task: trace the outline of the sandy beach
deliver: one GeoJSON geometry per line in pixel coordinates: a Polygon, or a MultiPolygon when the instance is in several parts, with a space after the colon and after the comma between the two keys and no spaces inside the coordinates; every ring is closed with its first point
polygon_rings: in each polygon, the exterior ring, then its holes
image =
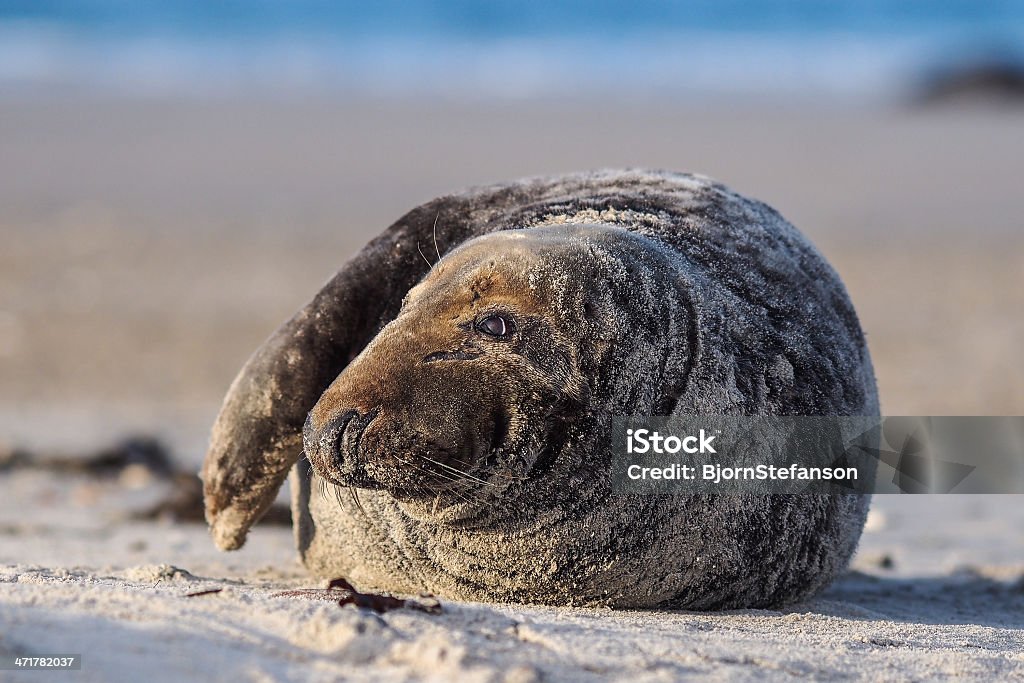
{"type": "MultiPolygon", "coordinates": [[[[1019,109],[691,105],[679,100],[614,100],[453,102],[407,99],[275,98],[172,99],[42,94],[0,100],[0,449],[85,455],[132,433],[160,438],[185,469],[197,469],[221,398],[244,359],[363,243],[417,203],[464,186],[552,172],[615,166],[645,166],[702,172],[775,207],[814,241],[844,279],[867,335],[886,415],[1020,415],[1024,410],[1024,193],[1024,117],[1019,109]]],[[[1018,496],[878,496],[851,572],[817,599],[779,611],[627,612],[442,602],[439,616],[403,609],[380,615],[322,600],[273,596],[284,590],[321,587],[298,566],[286,526],[262,526],[238,554],[217,553],[201,524],[127,518],[165,495],[169,483],[136,468],[105,477],[0,467],[0,652],[82,653],[82,671],[57,674],[0,672],[0,680],[69,680],[238,678],[244,680],[455,680],[504,681],[848,678],[857,680],[1024,679],[1024,504],[1018,496]]]]}

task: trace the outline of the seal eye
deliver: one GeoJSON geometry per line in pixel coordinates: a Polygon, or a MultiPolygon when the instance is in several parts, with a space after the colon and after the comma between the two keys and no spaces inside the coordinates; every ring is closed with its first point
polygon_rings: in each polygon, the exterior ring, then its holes
{"type": "Polygon", "coordinates": [[[476,325],[477,330],[485,335],[497,338],[504,338],[512,334],[515,328],[512,319],[500,314],[490,314],[478,321],[476,325]]]}

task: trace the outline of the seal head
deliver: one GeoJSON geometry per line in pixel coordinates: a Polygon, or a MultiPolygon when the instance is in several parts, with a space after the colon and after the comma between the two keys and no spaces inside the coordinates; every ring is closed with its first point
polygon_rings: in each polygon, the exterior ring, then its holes
{"type": "Polygon", "coordinates": [[[395,320],[387,324],[327,389],[310,412],[304,428],[305,453],[319,476],[336,485],[386,491],[403,502],[410,515],[455,520],[481,513],[480,506],[509,483],[527,477],[554,432],[584,409],[590,388],[580,361],[579,343],[574,332],[590,325],[586,315],[599,307],[584,289],[556,292],[551,272],[580,272],[589,256],[577,240],[584,227],[561,226],[529,231],[509,231],[475,239],[441,259],[407,295],[395,320]]]}

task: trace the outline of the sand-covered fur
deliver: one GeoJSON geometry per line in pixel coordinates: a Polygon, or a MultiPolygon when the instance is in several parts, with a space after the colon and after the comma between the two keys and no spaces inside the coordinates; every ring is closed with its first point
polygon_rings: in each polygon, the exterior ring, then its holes
{"type": "Polygon", "coordinates": [[[702,177],[659,172],[613,171],[523,181],[441,198],[411,211],[370,244],[254,355],[232,387],[217,423],[204,471],[208,517],[220,547],[238,547],[301,453],[301,430],[308,417],[306,447],[316,472],[303,461],[294,469],[298,545],[308,567],[318,574],[346,574],[356,585],[480,600],[713,608],[777,604],[805,597],[825,585],[846,565],[859,536],[868,502],[865,497],[611,497],[607,473],[610,418],[617,414],[878,414],[872,367],[855,314],[837,275],[801,235],[772,209],[702,177]],[[477,286],[482,280],[519,323],[517,340],[479,341],[472,325],[493,301],[477,286]],[[378,431],[378,448],[344,442],[343,416],[353,411],[378,431]],[[474,477],[452,487],[426,459],[439,451],[446,466],[474,477]],[[383,455],[404,442],[413,460],[407,471],[383,455]],[[433,491],[401,475],[425,466],[433,491]],[[450,433],[471,423],[471,448],[450,433]],[[431,253],[436,240],[439,263],[432,269],[420,253],[431,253]],[[441,344],[422,355],[424,338],[441,344]],[[447,318],[428,315],[446,307],[447,318]]]}

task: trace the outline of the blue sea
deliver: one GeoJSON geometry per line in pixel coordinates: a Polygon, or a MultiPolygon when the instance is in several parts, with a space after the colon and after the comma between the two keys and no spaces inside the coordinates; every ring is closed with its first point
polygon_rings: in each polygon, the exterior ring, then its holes
{"type": "Polygon", "coordinates": [[[697,0],[692,2],[581,0],[450,0],[335,2],[307,0],[184,0],[157,2],[134,0],[0,1],[0,93],[51,86],[163,93],[229,93],[251,89],[289,92],[303,90],[397,94],[473,95],[511,98],[589,93],[611,98],[649,92],[685,95],[694,93],[884,97],[900,93],[938,69],[973,60],[1021,61],[1024,51],[1024,1],[940,0],[697,0]]]}

